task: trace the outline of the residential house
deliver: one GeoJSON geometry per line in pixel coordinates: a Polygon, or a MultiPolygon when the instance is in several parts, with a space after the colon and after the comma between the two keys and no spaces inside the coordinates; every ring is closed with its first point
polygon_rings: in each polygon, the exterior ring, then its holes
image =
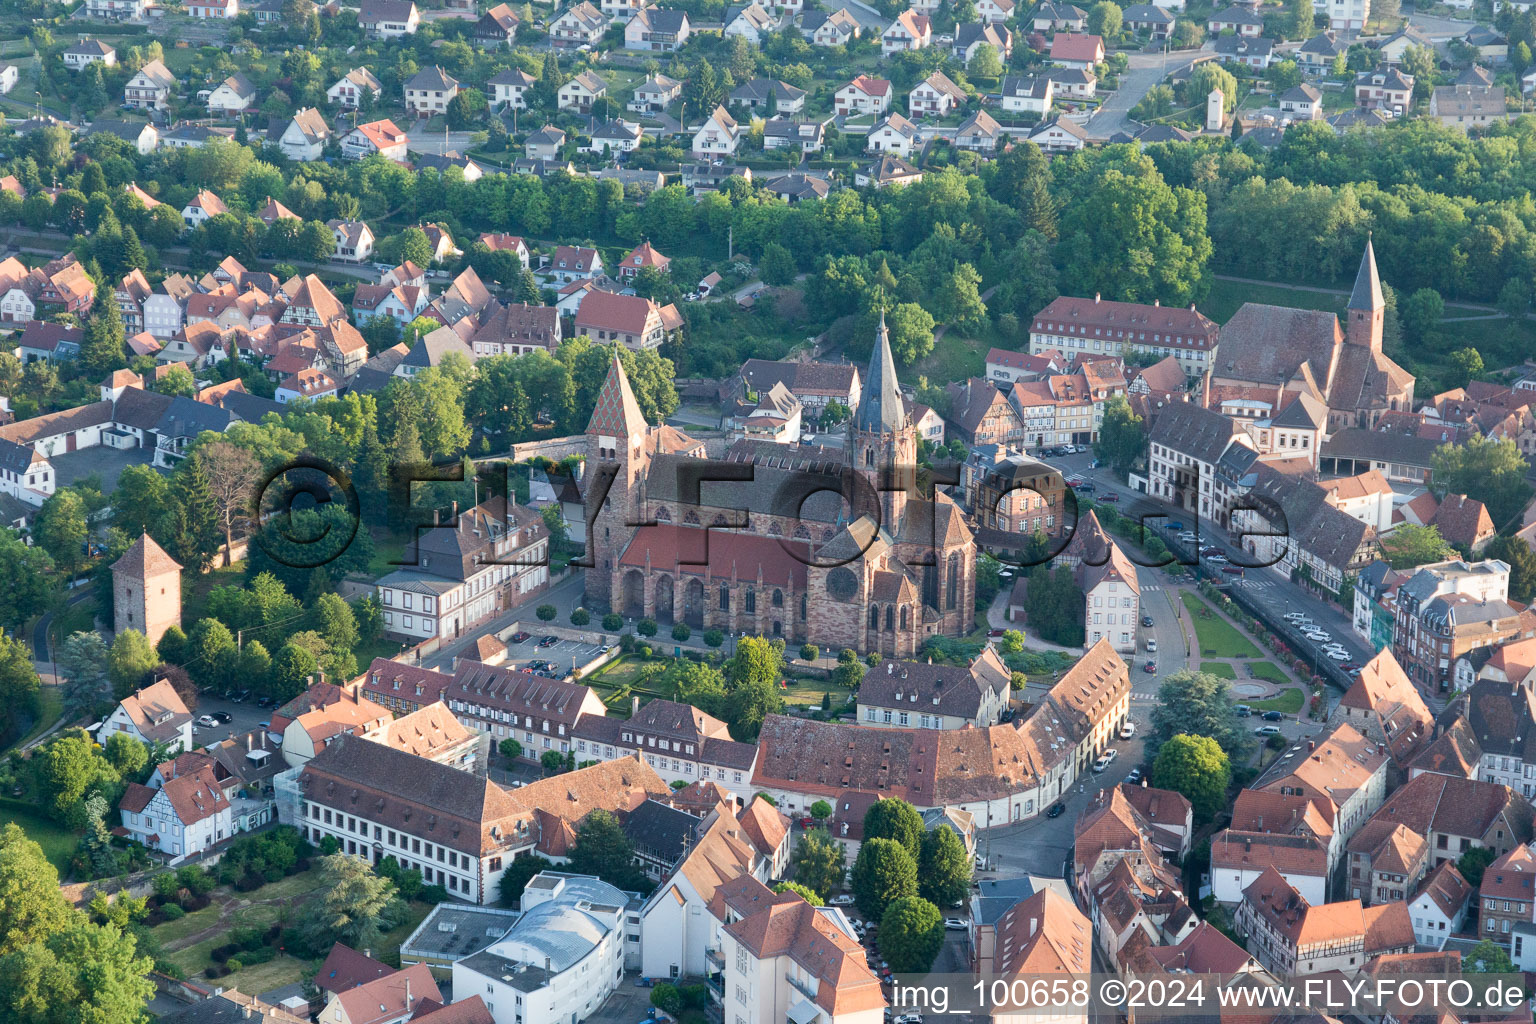
{"type": "Polygon", "coordinates": [[[1478,891],[1478,936],[1501,945],[1509,945],[1512,927],[1531,923],[1536,913],[1536,858],[1528,847],[1518,845],[1496,859],[1485,869],[1478,891]]]}
{"type": "Polygon", "coordinates": [[[927,116],[943,117],[956,107],[965,103],[967,99],[965,92],[942,72],[935,71],[911,90],[908,97],[909,116],[916,118],[927,116]]]}
{"type": "Polygon", "coordinates": [[[566,132],[547,124],[542,128],[529,134],[525,142],[525,153],[528,159],[538,161],[551,161],[557,159],[559,153],[566,143],[566,132]]]}
{"type": "Polygon", "coordinates": [[[1228,33],[1240,36],[1257,37],[1262,34],[1264,25],[1262,16],[1248,6],[1235,5],[1209,15],[1206,27],[1208,34],[1214,37],[1228,33]]]}
{"type": "Polygon", "coordinates": [[[1483,127],[1508,118],[1504,87],[1452,85],[1435,87],[1431,95],[1429,113],[1443,124],[1465,130],[1472,127],[1483,127]]]}
{"type": "Polygon", "coordinates": [[[926,729],[953,729],[995,726],[1009,703],[1009,670],[989,643],[965,668],[886,659],[869,671],[857,697],[855,721],[868,727],[912,727],[926,729]]]}
{"type": "Polygon", "coordinates": [[[132,108],[163,110],[168,109],[171,92],[177,84],[176,78],[160,60],[151,60],[144,64],[127,82],[124,88],[124,105],[132,108]]]}
{"type": "Polygon", "coordinates": [[[613,154],[633,152],[639,145],[643,137],[643,130],[638,123],[625,121],[621,119],[611,119],[594,128],[589,143],[584,147],[585,151],[599,154],[608,153],[613,154]]]}
{"type": "Polygon", "coordinates": [[[416,33],[420,20],[419,12],[412,0],[362,0],[358,17],[359,23],[371,39],[392,39],[416,33]]]}
{"type": "Polygon", "coordinates": [[[888,57],[896,53],[925,48],[932,43],[932,27],[930,19],[909,9],[900,13],[881,35],[882,56],[888,57]]]}
{"type": "Polygon", "coordinates": [[[575,318],[575,333],[601,343],[619,343],[633,350],[659,347],[668,332],[681,326],[681,318],[673,305],[659,306],[651,299],[594,290],[582,302],[575,318]]]}
{"type": "Polygon", "coordinates": [[[734,156],[740,143],[741,133],[739,125],[722,106],[717,106],[693,135],[692,154],[697,159],[716,161],[734,156]]]}
{"type": "Polygon", "coordinates": [[[257,87],[243,74],[238,72],[225,79],[211,91],[208,97],[207,104],[210,115],[217,117],[234,117],[255,108],[257,96],[257,87]]]}
{"type": "Polygon", "coordinates": [[[1316,120],[1322,117],[1322,101],[1321,92],[1314,85],[1304,82],[1281,93],[1278,99],[1279,107],[1282,114],[1294,120],[1316,120]]]}
{"type": "Polygon", "coordinates": [[[95,39],[85,39],[62,50],[61,56],[65,67],[78,71],[92,63],[101,63],[109,68],[117,63],[116,50],[105,43],[95,39]]]}
{"type": "Polygon", "coordinates": [[[634,14],[624,28],[624,49],[633,51],[664,52],[674,52],[685,44],[691,31],[687,15],[685,11],[655,7],[643,7],[634,14]]]}
{"type": "Polygon", "coordinates": [[[958,25],[955,30],[951,50],[953,56],[968,67],[983,46],[990,46],[1005,63],[1011,55],[1013,43],[1013,34],[1006,26],[986,21],[958,25]]]}
{"type": "Polygon", "coordinates": [[[776,79],[754,78],[737,87],[730,95],[730,104],[755,111],[761,110],[770,115],[794,115],[804,111],[806,91],[776,79]]]}
{"type": "Polygon", "coordinates": [[[341,385],[321,368],[307,368],[285,378],[277,386],[274,397],[279,404],[286,404],[298,400],[317,401],[324,398],[337,396],[341,385]]]}
{"type": "Polygon", "coordinates": [[[1128,6],[1123,12],[1122,18],[1123,24],[1133,32],[1145,34],[1156,40],[1166,39],[1172,32],[1175,20],[1172,14],[1160,7],[1143,3],[1128,6]]]}
{"type": "Polygon", "coordinates": [[[124,121],[109,119],[99,119],[91,124],[90,134],[109,134],[122,139],[130,144],[139,155],[143,156],[153,152],[159,145],[159,134],[156,128],[148,122],[124,121]]]}
{"type": "Polygon", "coordinates": [[[312,107],[301,109],[294,114],[278,139],[278,147],[288,159],[300,162],[308,162],[320,159],[332,134],[330,126],[321,112],[312,107]]]}
{"type": "MultiPolygon", "coordinates": [[[[668,105],[681,96],[682,82],[659,73],[648,76],[645,81],[636,87],[627,109],[639,113],[654,113],[664,111],[668,105]]],[[[736,93],[732,93],[732,103],[737,102],[736,93]]]]}
{"type": "Polygon", "coordinates": [[[1042,76],[1005,76],[1001,84],[1000,95],[1002,110],[1012,113],[1029,113],[1044,117],[1051,109],[1053,102],[1053,83],[1049,78],[1042,76]]]}
{"type": "Polygon", "coordinates": [[[1346,46],[1336,31],[1329,29],[1307,40],[1296,49],[1294,57],[1303,73],[1315,76],[1330,74],[1338,56],[1346,51],[1346,46]]]}
{"type": "Polygon", "coordinates": [[[527,109],[529,105],[526,98],[527,91],[536,84],[537,79],[521,69],[513,67],[499,72],[487,81],[491,89],[490,99],[492,107],[499,110],[518,110],[527,109]]]}
{"type": "Polygon", "coordinates": [[[554,283],[565,284],[580,280],[589,280],[603,275],[605,270],[601,257],[596,249],[570,246],[559,246],[542,270],[550,276],[554,283]]]}
{"type": "Polygon", "coordinates": [[[985,154],[993,153],[1006,138],[1006,134],[996,120],[984,110],[978,110],[958,126],[955,131],[955,144],[957,148],[985,154]]]}
{"type": "Polygon", "coordinates": [[[238,0],[191,0],[186,6],[187,14],[195,19],[234,19],[239,13],[239,5],[238,0]]]}
{"type": "Polygon", "coordinates": [[[1087,12],[1071,4],[1051,2],[1051,0],[1044,0],[1029,17],[1029,24],[1033,31],[1048,34],[1059,32],[1083,32],[1087,23],[1087,12]]]}
{"type": "Polygon", "coordinates": [[[162,679],[121,699],[96,732],[97,742],[103,744],[114,734],[123,733],[153,749],[158,744],[164,744],[172,753],[193,750],[193,716],[168,679],[162,679]]]}
{"type": "Polygon", "coordinates": [[[366,223],[359,221],[330,220],[327,224],[335,239],[335,248],[331,258],[338,261],[360,263],[368,261],[372,254],[375,240],[373,233],[366,223]]]}
{"type": "Polygon", "coordinates": [[[1068,152],[1082,149],[1086,145],[1087,137],[1086,132],[1074,121],[1059,118],[1041,122],[1030,134],[1027,139],[1047,152],[1068,152]]]}
{"type": "Polygon", "coordinates": [[[1076,68],[1048,68],[1043,70],[1042,77],[1052,84],[1053,92],[1053,99],[1093,99],[1096,95],[1096,75],[1092,70],[1076,68]]]}
{"type": "Polygon", "coordinates": [[[1266,70],[1274,58],[1274,41],[1265,37],[1255,37],[1243,35],[1220,36],[1214,41],[1213,50],[1217,55],[1217,59],[1225,63],[1236,63],[1259,71],[1266,70]]]}
{"type": "Polygon", "coordinates": [[[842,46],[858,38],[862,30],[860,23],[846,8],[840,8],[829,15],[817,13],[806,14],[802,21],[802,34],[808,35],[814,45],[825,47],[842,46]]]}
{"type": "Polygon", "coordinates": [[[608,87],[606,81],[589,69],[574,76],[559,89],[558,96],[559,109],[588,114],[596,100],[606,95],[608,87]]]}
{"type": "Polygon", "coordinates": [[[1366,109],[1380,109],[1398,116],[1405,114],[1411,107],[1414,87],[1414,77],[1395,67],[1384,67],[1373,71],[1362,72],[1355,77],[1355,97],[1357,106],[1366,109]]]}
{"type": "Polygon", "coordinates": [[[321,1024],[403,1024],[411,1020],[428,1020],[436,1014],[429,1011],[433,1006],[441,1006],[445,1002],[428,965],[419,963],[365,982],[346,990],[333,992],[316,1019],[321,1024]]]}
{"type": "Polygon", "coordinates": [[[1050,60],[1064,67],[1091,70],[1099,63],[1103,61],[1105,53],[1102,38],[1096,35],[1067,32],[1060,32],[1051,39],[1050,60]]]}
{"type": "Polygon", "coordinates": [[[406,83],[403,90],[406,110],[419,118],[445,113],[448,105],[459,91],[459,83],[438,66],[434,65],[420,71],[406,83]]]}
{"type": "Polygon", "coordinates": [[[216,779],[212,766],[202,765],[194,769],[161,781],[153,787],[130,782],[119,804],[123,830],[130,839],[168,855],[173,865],[193,854],[208,851],[234,833],[232,807],[228,797],[216,779]]]}
{"type": "Polygon", "coordinates": [[[499,3],[487,10],[476,23],[473,34],[477,42],[489,48],[511,47],[515,41],[520,20],[507,3],[499,3]]]}
{"type": "Polygon", "coordinates": [[[983,22],[994,25],[999,25],[1011,19],[1017,9],[1016,0],[980,0],[976,6],[977,17],[983,22]]]}
{"type": "Polygon", "coordinates": [[[345,110],[355,110],[361,107],[365,95],[376,101],[382,97],[382,85],[369,69],[360,67],[351,69],[327,89],[326,97],[329,102],[345,110]]]}
{"type": "Polygon", "coordinates": [[[879,153],[894,153],[903,157],[910,156],[913,150],[918,147],[920,139],[918,129],[913,123],[900,113],[892,112],[874,126],[866,138],[866,147],[869,151],[879,153]]]}
{"type": "Polygon", "coordinates": [[[600,42],[610,21],[588,0],[583,0],[567,9],[549,23],[550,44],[557,49],[589,49],[600,42]]]}
{"type": "Polygon", "coordinates": [[[764,123],[764,149],[797,148],[804,154],[819,152],[823,148],[826,128],[830,121],[799,121],[783,116],[767,119],[764,123]]]}
{"type": "Polygon", "coordinates": [[[1271,867],[1246,890],[1234,919],[1234,928],[1247,939],[1247,950],[1272,974],[1306,976],[1338,971],[1349,977],[1359,973],[1369,962],[1379,956],[1412,951],[1415,942],[1406,903],[1395,903],[1363,908],[1357,899],[1312,906],[1271,867]]]}
{"type": "Polygon", "coordinates": [[[349,160],[361,160],[376,154],[396,163],[405,163],[408,140],[405,133],[395,126],[395,122],[386,119],[382,121],[370,121],[366,124],[360,124],[341,138],[341,155],[349,160]]]}
{"type": "Polygon", "coordinates": [[[633,280],[644,268],[651,268],[661,273],[667,272],[671,260],[654,249],[647,240],[635,247],[623,259],[616,272],[620,280],[633,280]]]}
{"type": "Polygon", "coordinates": [[[1448,938],[1462,931],[1469,903],[1476,897],[1475,892],[1450,861],[1442,861],[1423,881],[1409,903],[1417,945],[1434,949],[1442,949],[1448,938]]]}
{"type": "Polygon", "coordinates": [[[1334,31],[1356,33],[1364,29],[1369,16],[1371,0],[1331,0],[1327,7],[1330,29],[1334,31]]]}
{"type": "Polygon", "coordinates": [[[115,21],[144,19],[147,0],[87,0],[86,13],[90,16],[115,21]]]}
{"type": "Polygon", "coordinates": [[[868,115],[877,117],[886,112],[890,105],[893,91],[891,81],[860,75],[834,93],[834,113],[855,117],[868,115]]]}
{"type": "Polygon", "coordinates": [[[521,303],[501,304],[472,337],[471,345],[477,359],[497,355],[522,355],[537,351],[553,354],[562,338],[561,320],[555,307],[532,306],[521,303]]]}
{"type": "Polygon", "coordinates": [[[753,46],[760,47],[774,29],[777,23],[773,14],[762,4],[754,0],[742,6],[730,8],[727,12],[723,35],[744,38],[753,46]]]}

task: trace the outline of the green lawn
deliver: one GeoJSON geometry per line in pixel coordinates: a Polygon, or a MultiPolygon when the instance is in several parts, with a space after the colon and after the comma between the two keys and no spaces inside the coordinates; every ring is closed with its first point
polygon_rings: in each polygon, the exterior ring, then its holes
{"type": "Polygon", "coordinates": [[[1192,592],[1184,591],[1181,596],[1192,617],[1196,631],[1200,650],[1204,655],[1227,658],[1259,658],[1259,651],[1239,630],[1192,592]]]}
{"type": "Polygon", "coordinates": [[[60,687],[52,685],[42,685],[39,694],[39,714],[32,728],[18,740],[16,746],[23,745],[43,733],[63,716],[63,703],[60,687]]]}
{"type": "Polygon", "coordinates": [[[1202,662],[1199,671],[1233,681],[1236,677],[1235,669],[1229,662],[1202,662]]]}
{"type": "Polygon", "coordinates": [[[1250,702],[1251,707],[1260,711],[1277,711],[1289,714],[1299,713],[1303,706],[1305,701],[1304,691],[1298,687],[1293,687],[1281,692],[1277,697],[1270,699],[1250,702]]]}
{"type": "Polygon", "coordinates": [[[1254,677],[1278,684],[1284,684],[1291,681],[1279,666],[1269,661],[1251,662],[1247,667],[1250,675],[1254,677]]]}
{"type": "Polygon", "coordinates": [[[0,799],[0,825],[13,822],[23,829],[29,838],[38,843],[47,858],[63,876],[68,871],[68,863],[77,848],[79,836],[45,817],[35,806],[9,799],[0,799]]]}
{"type": "Polygon", "coordinates": [[[942,386],[944,382],[958,381],[985,375],[985,355],[991,344],[983,340],[966,338],[956,331],[946,331],[945,335],[936,342],[933,352],[916,362],[903,378],[914,380],[918,376],[926,376],[929,382],[942,386]]]}

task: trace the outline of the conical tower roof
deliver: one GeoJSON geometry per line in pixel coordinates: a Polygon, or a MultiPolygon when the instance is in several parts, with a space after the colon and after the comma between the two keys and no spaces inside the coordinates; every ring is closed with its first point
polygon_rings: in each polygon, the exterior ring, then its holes
{"type": "Polygon", "coordinates": [[[180,571],[182,567],[146,532],[141,532],[141,537],[112,565],[112,571],[125,573],[135,578],[141,579],[151,576],[180,571]]]}
{"type": "Polygon", "coordinates": [[[895,432],[908,425],[905,407],[899,388],[894,358],[890,347],[888,332],[882,311],[876,342],[864,380],[860,403],[854,418],[855,430],[871,433],[895,432]]]}
{"type": "Polygon", "coordinates": [[[607,436],[629,438],[646,431],[647,425],[639,407],[619,358],[615,356],[612,360],[607,377],[598,395],[594,410],[587,432],[607,436]]]}
{"type": "Polygon", "coordinates": [[[1369,236],[1347,308],[1351,310],[1376,310],[1384,307],[1384,300],[1376,265],[1372,241],[1369,236]]]}

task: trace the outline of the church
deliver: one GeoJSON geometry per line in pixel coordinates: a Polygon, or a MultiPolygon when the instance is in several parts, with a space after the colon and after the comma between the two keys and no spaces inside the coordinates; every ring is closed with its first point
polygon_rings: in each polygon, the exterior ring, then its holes
{"type": "Polygon", "coordinates": [[[946,494],[920,491],[917,480],[917,431],[899,386],[883,316],[857,409],[848,425],[843,452],[745,439],[732,444],[721,458],[706,458],[704,445],[669,426],[646,424],[619,359],[614,358],[587,430],[586,492],[588,531],[587,606],[672,625],[764,636],[901,658],[916,656],[929,637],[966,635],[973,629],[977,544],[961,510],[946,494]]]}

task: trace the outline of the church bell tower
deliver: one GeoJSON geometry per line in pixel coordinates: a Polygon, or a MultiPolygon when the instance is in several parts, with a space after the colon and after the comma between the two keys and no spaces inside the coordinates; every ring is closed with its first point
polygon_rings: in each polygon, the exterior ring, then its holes
{"type": "MultiPolygon", "coordinates": [[[[863,383],[859,405],[849,423],[845,454],[846,464],[868,482],[880,509],[880,525],[894,536],[898,532],[909,494],[915,494],[917,458],[916,430],[911,422],[899,386],[883,311],[875,344],[863,383]]],[[[855,507],[853,517],[873,509],[855,507]]]]}

